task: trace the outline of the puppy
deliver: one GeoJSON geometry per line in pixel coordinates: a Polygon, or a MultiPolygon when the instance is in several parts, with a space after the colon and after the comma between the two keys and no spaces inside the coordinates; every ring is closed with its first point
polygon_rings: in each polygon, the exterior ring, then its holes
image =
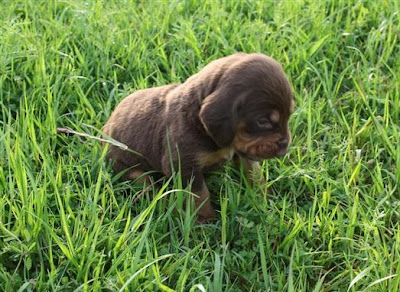
{"type": "Polygon", "coordinates": [[[272,58],[262,54],[250,54],[238,53],[212,62],[181,84],[173,84],[139,91],[125,98],[116,108],[103,128],[105,134],[122,143],[141,155],[135,154],[111,145],[107,156],[114,162],[113,167],[115,172],[126,170],[125,178],[134,180],[148,171],[155,170],[169,177],[174,170],[180,169],[184,184],[192,181],[192,191],[196,194],[195,203],[197,207],[201,206],[197,214],[200,221],[215,218],[215,212],[210,202],[210,194],[204,179],[204,173],[223,164],[235,154],[240,156],[247,174],[257,176],[260,161],[284,155],[291,140],[288,121],[293,109],[293,94],[289,83],[280,64],[272,58]]]}

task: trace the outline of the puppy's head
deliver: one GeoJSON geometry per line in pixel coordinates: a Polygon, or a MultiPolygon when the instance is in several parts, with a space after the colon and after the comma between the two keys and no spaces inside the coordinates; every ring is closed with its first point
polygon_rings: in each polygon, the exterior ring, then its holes
{"type": "Polygon", "coordinates": [[[233,147],[238,154],[252,160],[261,160],[284,155],[291,140],[288,122],[294,106],[292,90],[280,64],[271,58],[261,54],[241,54],[232,59],[225,57],[215,64],[211,63],[206,71],[210,72],[214,65],[218,80],[213,91],[204,98],[200,111],[200,119],[209,136],[221,147],[233,147]]]}

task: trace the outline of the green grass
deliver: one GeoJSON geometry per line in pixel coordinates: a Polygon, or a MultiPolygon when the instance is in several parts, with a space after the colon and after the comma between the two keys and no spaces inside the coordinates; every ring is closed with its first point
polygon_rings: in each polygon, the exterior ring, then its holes
{"type": "Polygon", "coordinates": [[[400,291],[400,5],[398,1],[213,1],[143,1],[2,1],[0,6],[0,290],[13,291],[148,291],[400,291]],[[266,161],[262,169],[274,191],[265,198],[257,187],[253,188],[230,165],[210,175],[208,183],[214,195],[213,202],[220,206],[222,219],[212,224],[199,226],[194,223],[194,214],[174,211],[188,194],[182,191],[179,175],[146,192],[136,204],[131,204],[143,190],[142,185],[117,181],[105,161],[105,152],[98,141],[56,135],[56,128],[62,126],[96,136],[117,103],[134,90],[186,80],[210,61],[237,51],[266,53],[282,63],[294,87],[296,110],[291,120],[293,143],[286,158],[266,161]]]}

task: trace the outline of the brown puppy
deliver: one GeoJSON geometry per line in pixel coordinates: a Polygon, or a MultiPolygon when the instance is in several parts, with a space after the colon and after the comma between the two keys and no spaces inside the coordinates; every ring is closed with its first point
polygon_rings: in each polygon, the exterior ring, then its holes
{"type": "Polygon", "coordinates": [[[239,53],[212,62],[182,84],[176,84],[141,90],[125,98],[116,108],[103,129],[105,133],[142,155],[137,155],[114,146],[110,146],[108,157],[114,161],[113,169],[117,172],[128,169],[125,178],[134,179],[150,170],[156,170],[167,176],[172,174],[171,160],[175,170],[181,169],[182,179],[186,183],[193,179],[192,190],[196,195],[195,202],[196,206],[202,205],[198,213],[199,219],[209,219],[216,216],[210,201],[210,195],[204,179],[204,172],[222,164],[236,154],[241,156],[245,170],[249,174],[260,169],[258,161],[284,155],[291,140],[288,124],[289,117],[293,110],[293,94],[288,81],[279,63],[263,54],[247,54],[239,53]]]}

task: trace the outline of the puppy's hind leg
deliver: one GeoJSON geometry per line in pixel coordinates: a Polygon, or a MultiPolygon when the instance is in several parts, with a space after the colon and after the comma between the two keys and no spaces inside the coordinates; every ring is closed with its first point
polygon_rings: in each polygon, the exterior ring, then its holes
{"type": "Polygon", "coordinates": [[[121,179],[126,180],[133,180],[131,181],[138,179],[138,182],[145,183],[150,183],[150,176],[146,174],[145,175],[145,171],[141,170],[139,166],[141,165],[138,163],[133,166],[126,163],[118,159],[112,160],[112,158],[111,157],[112,166],[114,173],[118,175],[121,179]]]}
{"type": "Polygon", "coordinates": [[[126,175],[126,178],[130,180],[138,180],[138,182],[143,183],[150,184],[151,180],[150,181],[150,176],[147,174],[145,174],[146,172],[142,170],[138,169],[134,169],[129,171],[128,171],[126,175]]]}

